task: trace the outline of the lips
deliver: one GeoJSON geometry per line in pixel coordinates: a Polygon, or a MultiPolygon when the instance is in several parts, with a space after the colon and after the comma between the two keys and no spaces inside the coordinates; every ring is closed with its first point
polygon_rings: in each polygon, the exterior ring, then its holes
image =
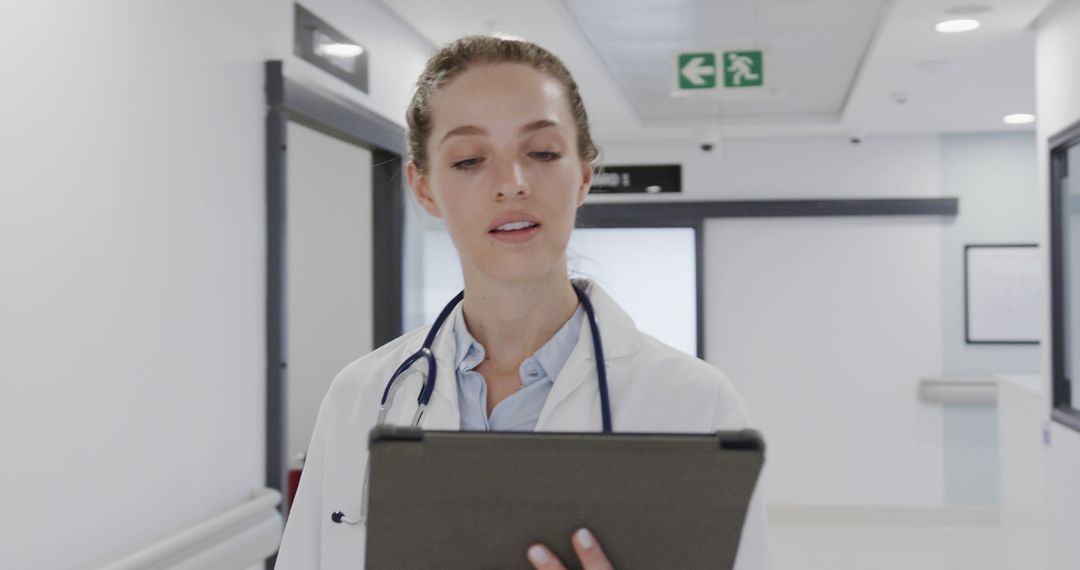
{"type": "Polygon", "coordinates": [[[524,213],[511,213],[499,217],[490,227],[489,234],[497,240],[506,243],[522,243],[531,240],[540,230],[541,224],[535,217],[524,213]]]}

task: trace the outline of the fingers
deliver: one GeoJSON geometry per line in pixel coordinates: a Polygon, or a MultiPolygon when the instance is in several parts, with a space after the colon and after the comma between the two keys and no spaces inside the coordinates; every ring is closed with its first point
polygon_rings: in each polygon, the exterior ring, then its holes
{"type": "MultiPolygon", "coordinates": [[[[572,535],[572,543],[576,554],[584,570],[615,570],[592,533],[585,528],[580,528],[572,535]]],[[[550,549],[541,544],[533,544],[527,551],[527,557],[536,570],[566,570],[564,566],[550,549]]]]}
{"type": "Polygon", "coordinates": [[[590,531],[585,528],[581,528],[574,533],[572,541],[574,549],[580,562],[585,570],[614,570],[600,546],[590,531]]]}
{"type": "Polygon", "coordinates": [[[539,544],[534,544],[527,549],[527,558],[536,570],[566,570],[563,565],[550,549],[543,545],[539,544]]]}

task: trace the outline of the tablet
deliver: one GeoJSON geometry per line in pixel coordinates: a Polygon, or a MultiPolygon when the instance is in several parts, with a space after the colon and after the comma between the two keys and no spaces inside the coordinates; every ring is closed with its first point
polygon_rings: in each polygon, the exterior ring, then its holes
{"type": "Polygon", "coordinates": [[[765,457],[762,437],[753,430],[707,434],[636,434],[424,431],[383,425],[370,432],[370,484],[365,567],[369,569],[438,569],[533,568],[524,555],[528,546],[539,541],[550,547],[570,569],[578,565],[570,540],[572,532],[583,525],[594,533],[615,567],[621,570],[669,568],[733,568],[750,499],[765,457]]]}

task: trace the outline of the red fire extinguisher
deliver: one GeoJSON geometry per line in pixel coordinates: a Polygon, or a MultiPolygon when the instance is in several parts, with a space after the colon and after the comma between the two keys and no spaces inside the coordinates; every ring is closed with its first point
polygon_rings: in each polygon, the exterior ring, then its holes
{"type": "Polygon", "coordinates": [[[295,498],[306,457],[306,453],[299,453],[294,460],[292,468],[288,472],[287,506],[291,510],[292,505],[295,498]]]}

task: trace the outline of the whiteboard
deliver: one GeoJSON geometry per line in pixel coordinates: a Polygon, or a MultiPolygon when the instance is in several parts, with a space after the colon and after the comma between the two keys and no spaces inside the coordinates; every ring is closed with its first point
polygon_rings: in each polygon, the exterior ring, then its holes
{"type": "Polygon", "coordinates": [[[1042,250],[1036,245],[967,245],[965,249],[966,339],[968,343],[1006,343],[1031,344],[1040,342],[1043,335],[1045,314],[1044,300],[1045,290],[1042,278],[1042,250]]]}

